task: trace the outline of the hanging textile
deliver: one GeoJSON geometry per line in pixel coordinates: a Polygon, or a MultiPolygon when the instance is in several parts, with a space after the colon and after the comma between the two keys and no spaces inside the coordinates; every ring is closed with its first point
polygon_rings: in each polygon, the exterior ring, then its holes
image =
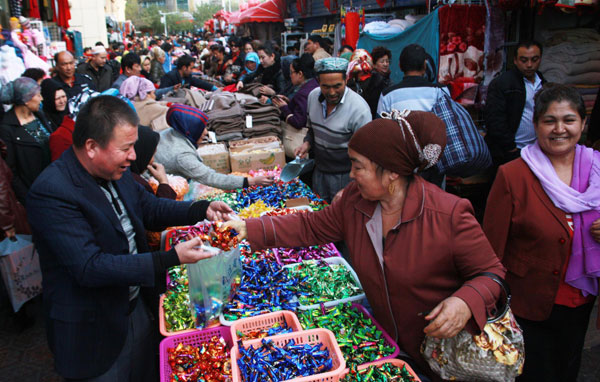
{"type": "Polygon", "coordinates": [[[22,0],[10,0],[10,5],[11,15],[18,18],[18,17],[22,16],[22,0]]]}
{"type": "Polygon", "coordinates": [[[29,2],[29,17],[32,18],[37,18],[37,19],[41,18],[40,12],[39,1],[40,0],[28,0],[29,2]]]}
{"type": "Polygon", "coordinates": [[[439,31],[440,37],[438,82],[450,85],[451,93],[454,99],[468,89],[476,86],[483,80],[484,58],[484,51],[486,10],[483,5],[447,5],[439,8],[439,31]]]}
{"type": "Polygon", "coordinates": [[[400,53],[405,46],[417,42],[427,51],[434,61],[437,67],[438,60],[439,38],[439,28],[438,11],[437,9],[402,32],[394,35],[379,36],[366,32],[362,34],[358,42],[357,47],[370,51],[377,46],[383,46],[394,52],[392,57],[393,63],[390,64],[391,78],[392,83],[397,83],[401,81],[403,76],[398,64],[400,53]]]}
{"type": "MultiPolygon", "coordinates": [[[[486,27],[484,49],[485,54],[484,65],[484,85],[487,86],[498,73],[502,71],[505,53],[504,51],[505,33],[505,14],[502,9],[486,3],[486,27]]],[[[480,94],[487,94],[487,91],[481,91],[480,94]]]]}
{"type": "Polygon", "coordinates": [[[71,15],[68,0],[50,0],[53,8],[54,14],[54,20],[58,26],[63,27],[61,28],[67,29],[70,27],[69,22],[71,15]]]}
{"type": "Polygon", "coordinates": [[[341,23],[342,27],[341,31],[342,35],[342,42],[343,44],[351,46],[355,49],[359,38],[359,36],[363,29],[365,20],[364,15],[364,8],[356,9],[358,8],[348,8],[341,6],[341,23]]]}

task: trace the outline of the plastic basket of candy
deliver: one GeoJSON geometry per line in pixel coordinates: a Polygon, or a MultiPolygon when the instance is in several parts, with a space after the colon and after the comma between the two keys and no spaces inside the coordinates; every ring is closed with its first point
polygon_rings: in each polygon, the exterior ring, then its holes
{"type": "Polygon", "coordinates": [[[296,315],[290,311],[279,311],[242,319],[234,322],[230,328],[233,342],[236,344],[239,338],[245,341],[284,333],[300,331],[302,327],[296,315]]]}
{"type": "Polygon", "coordinates": [[[303,329],[321,328],[330,330],[335,334],[337,342],[345,358],[348,367],[372,363],[384,359],[395,358],[401,351],[396,343],[362,305],[354,303],[344,303],[334,307],[301,311],[296,312],[303,329]]]}
{"type": "MultiPolygon", "coordinates": [[[[179,329],[181,330],[173,329],[173,324],[168,324],[169,320],[166,316],[164,307],[166,295],[161,295],[159,303],[159,330],[162,336],[167,337],[174,336],[182,334],[193,333],[199,331],[193,328],[194,323],[193,318],[190,312],[187,324],[189,324],[189,329],[179,329]]],[[[181,317],[177,319],[179,327],[186,327],[186,317],[181,317]]]]}
{"type": "Polygon", "coordinates": [[[340,377],[340,382],[358,382],[385,381],[408,382],[421,382],[414,370],[404,361],[397,359],[387,359],[375,362],[371,364],[359,366],[356,370],[350,370],[346,369],[340,377]]]}
{"type": "Polygon", "coordinates": [[[322,306],[331,307],[342,303],[351,302],[358,302],[365,299],[365,295],[361,284],[355,272],[343,257],[330,257],[318,261],[310,260],[285,266],[289,271],[296,272],[302,267],[311,267],[322,262],[326,263],[332,271],[328,276],[320,275],[316,277],[304,277],[304,284],[307,288],[329,294],[331,296],[337,296],[337,298],[326,296],[315,296],[313,304],[306,303],[302,296],[299,299],[299,309],[304,310],[316,309],[322,306]],[[309,279],[315,279],[313,285],[309,285],[312,281],[309,279]]]}
{"type": "Polygon", "coordinates": [[[330,382],[337,381],[344,372],[346,365],[342,354],[332,332],[325,329],[313,329],[311,330],[288,333],[244,342],[242,350],[236,344],[231,351],[232,378],[234,382],[247,382],[252,379],[259,381],[269,380],[271,374],[277,375],[274,380],[300,382],[310,382],[317,381],[330,382]]]}
{"type": "Polygon", "coordinates": [[[201,330],[196,330],[192,333],[181,334],[163,339],[160,344],[160,382],[180,381],[183,374],[192,381],[204,376],[208,380],[216,380],[231,381],[230,353],[233,344],[228,327],[218,327],[201,330]],[[191,378],[196,374],[197,378],[191,378]],[[208,378],[212,374],[213,378],[208,378]]]}

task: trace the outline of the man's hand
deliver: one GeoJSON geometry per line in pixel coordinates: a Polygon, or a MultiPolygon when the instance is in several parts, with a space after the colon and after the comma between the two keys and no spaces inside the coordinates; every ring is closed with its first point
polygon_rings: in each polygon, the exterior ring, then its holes
{"type": "Polygon", "coordinates": [[[264,85],[259,88],[259,92],[261,95],[270,96],[274,96],[276,93],[274,89],[268,86],[264,85]]]}
{"type": "Polygon", "coordinates": [[[425,318],[427,320],[433,320],[424,330],[425,334],[437,338],[449,338],[453,337],[463,329],[473,314],[467,304],[461,299],[457,297],[449,297],[437,305],[425,318]]]}
{"type": "Polygon", "coordinates": [[[147,168],[150,173],[159,183],[160,184],[168,184],[168,178],[165,170],[163,165],[159,163],[155,162],[152,162],[154,163],[148,165],[147,168]]]}
{"type": "Polygon", "coordinates": [[[308,152],[310,149],[310,144],[308,141],[304,141],[303,144],[295,149],[295,155],[301,157],[299,158],[304,158],[307,156],[308,152]]]}
{"type": "Polygon", "coordinates": [[[180,89],[182,85],[181,83],[177,83],[179,84],[175,84],[173,87],[174,92],[175,91],[180,89]]]}
{"type": "Polygon", "coordinates": [[[260,103],[265,104],[268,102],[269,99],[270,98],[264,95],[262,95],[261,97],[260,95],[259,101],[260,103]]]}
{"type": "Polygon", "coordinates": [[[209,258],[214,256],[215,254],[211,252],[205,251],[199,248],[200,245],[202,245],[202,240],[198,237],[194,237],[193,239],[180,243],[175,246],[175,250],[178,256],[179,260],[181,264],[188,264],[195,263],[201,260],[209,258]]]}
{"type": "Polygon", "coordinates": [[[238,91],[244,87],[244,83],[242,81],[238,81],[237,85],[236,83],[236,88],[238,91]]]}
{"type": "Polygon", "coordinates": [[[246,222],[243,220],[231,220],[221,225],[221,230],[225,230],[225,228],[231,228],[235,230],[238,234],[237,239],[238,237],[238,241],[240,241],[246,238],[247,238],[247,229],[246,222]]]}
{"type": "Polygon", "coordinates": [[[213,221],[225,221],[230,220],[229,214],[234,211],[225,203],[220,201],[215,201],[210,203],[208,210],[207,208],[206,216],[208,220],[213,221]]]}
{"type": "Polygon", "coordinates": [[[270,185],[274,182],[274,178],[273,177],[265,176],[256,176],[254,177],[249,177],[248,180],[249,185],[254,186],[252,185],[262,186],[266,186],[270,185]]]}
{"type": "Polygon", "coordinates": [[[594,240],[600,243],[600,219],[597,219],[597,220],[593,222],[590,228],[590,231],[592,236],[594,240]]]}

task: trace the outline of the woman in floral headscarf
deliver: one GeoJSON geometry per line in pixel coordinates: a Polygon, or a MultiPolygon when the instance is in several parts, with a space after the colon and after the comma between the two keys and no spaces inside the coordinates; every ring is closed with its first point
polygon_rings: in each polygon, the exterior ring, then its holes
{"type": "Polygon", "coordinates": [[[148,126],[157,131],[165,130],[169,127],[166,121],[166,114],[168,110],[168,106],[156,101],[156,90],[154,85],[151,81],[139,76],[131,76],[122,83],[119,91],[125,97],[131,100],[140,119],[140,124],[144,126],[148,126]]]}
{"type": "Polygon", "coordinates": [[[0,128],[0,137],[6,145],[7,151],[6,162],[9,166],[13,174],[13,189],[18,200],[24,205],[27,192],[35,179],[50,162],[49,138],[52,131],[49,122],[43,114],[39,112],[39,107],[42,100],[40,85],[32,79],[25,77],[20,77],[4,86],[0,92],[0,100],[5,104],[10,104],[14,106],[3,116],[0,128]]]}
{"type": "Polygon", "coordinates": [[[345,240],[350,252],[350,258],[373,310],[376,319],[423,371],[436,381],[440,378],[433,375],[419,351],[425,335],[441,338],[452,337],[464,328],[478,333],[486,323],[486,306],[494,305],[501,289],[491,278],[474,276],[484,271],[504,276],[504,269],[487,241],[468,201],[449,194],[422,179],[416,172],[435,165],[446,144],[445,124],[432,113],[419,111],[394,112],[369,123],[356,131],[347,146],[352,166],[350,177],[354,179],[344,190],[343,195],[329,207],[316,213],[269,217],[224,223],[238,230],[240,238],[247,237],[253,251],[268,247],[297,247],[345,240]]]}
{"type": "Polygon", "coordinates": [[[380,46],[374,48],[371,56],[365,49],[356,49],[352,55],[347,74],[348,84],[351,88],[363,97],[370,107],[373,119],[377,119],[377,105],[382,91],[390,85],[390,80],[389,61],[391,58],[391,52],[385,48],[380,46]]]}

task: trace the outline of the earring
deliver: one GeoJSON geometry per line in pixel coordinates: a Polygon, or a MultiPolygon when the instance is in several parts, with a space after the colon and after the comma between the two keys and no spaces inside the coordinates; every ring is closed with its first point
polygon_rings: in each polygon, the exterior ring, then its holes
{"type": "Polygon", "coordinates": [[[393,183],[390,183],[389,187],[388,185],[388,191],[390,195],[392,195],[395,189],[395,185],[393,183]]]}

